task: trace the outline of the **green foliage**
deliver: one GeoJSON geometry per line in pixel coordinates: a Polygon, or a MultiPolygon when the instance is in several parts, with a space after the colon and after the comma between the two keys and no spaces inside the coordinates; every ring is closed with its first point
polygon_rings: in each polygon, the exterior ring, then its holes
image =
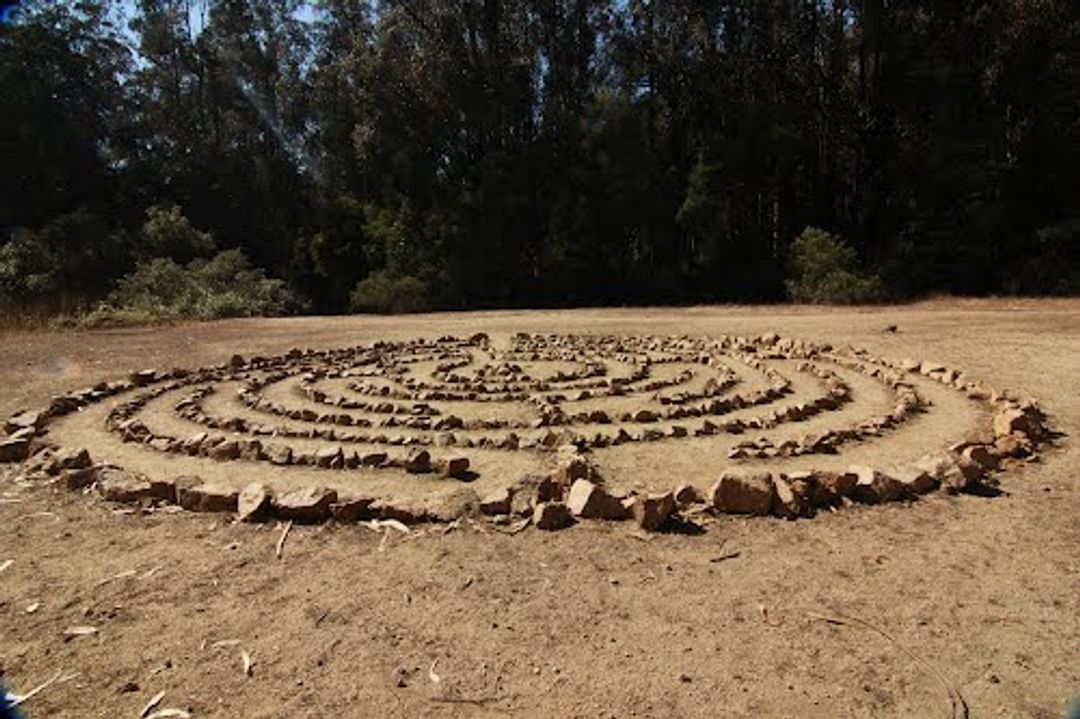
{"type": "Polygon", "coordinates": [[[430,289],[428,283],[410,275],[393,276],[383,270],[374,274],[358,283],[351,296],[350,304],[353,311],[392,314],[422,312],[431,308],[430,289]]]}
{"type": "Polygon", "coordinates": [[[792,277],[787,283],[789,294],[794,301],[817,304],[856,304],[880,301],[885,294],[880,279],[874,276],[865,276],[858,271],[857,255],[855,250],[836,237],[818,228],[808,227],[793,242],[791,248],[791,265],[792,277]]]}
{"type": "Polygon", "coordinates": [[[146,219],[142,225],[137,250],[138,255],[142,258],[168,258],[180,263],[186,263],[198,257],[203,257],[212,254],[216,248],[216,242],[211,234],[194,228],[176,205],[164,206],[151,206],[146,212],[146,219]]]}
{"type": "Polygon", "coordinates": [[[261,269],[253,268],[240,250],[223,251],[209,260],[195,260],[184,267],[167,258],[156,258],[140,263],[134,272],[122,278],[110,296],[82,321],[87,326],[182,319],[212,319],[230,317],[282,315],[300,308],[282,280],[266,278],[261,269]]]}

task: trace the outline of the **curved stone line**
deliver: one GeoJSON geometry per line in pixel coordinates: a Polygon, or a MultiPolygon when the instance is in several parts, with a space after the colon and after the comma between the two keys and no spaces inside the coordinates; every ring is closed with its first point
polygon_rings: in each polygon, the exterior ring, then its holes
{"type": "MultiPolygon", "coordinates": [[[[937,487],[957,492],[992,479],[992,471],[1034,453],[1049,436],[1045,416],[1036,404],[967,379],[963,373],[934,363],[883,359],[861,349],[809,343],[769,334],[754,338],[726,337],[715,340],[686,337],[631,338],[542,335],[515,335],[515,351],[526,352],[533,346],[556,345],[560,352],[609,352],[630,346],[638,351],[664,353],[646,363],[685,362],[689,352],[700,353],[705,365],[710,352],[739,357],[774,380],[768,390],[790,392],[791,384],[764,362],[769,359],[825,360],[875,379],[892,388],[897,402],[892,412],[835,434],[840,441],[893,427],[921,408],[919,396],[905,375],[914,372],[963,393],[993,412],[991,425],[980,430],[981,435],[932,454],[893,476],[871,467],[853,467],[850,472],[724,473],[705,498],[688,486],[656,495],[620,494],[605,489],[600,473],[578,446],[559,450],[559,466],[551,475],[524,478],[491,497],[469,505],[485,514],[529,517],[539,528],[558,528],[579,519],[635,519],[646,529],[656,529],[678,511],[771,514],[791,518],[811,514],[816,507],[854,502],[873,503],[913,498],[937,487]]],[[[450,337],[319,351],[296,349],[278,357],[244,359],[236,355],[229,363],[195,370],[141,371],[124,380],[60,395],[41,411],[20,413],[7,420],[0,436],[0,461],[25,461],[26,471],[36,476],[60,476],[69,487],[97,486],[106,498],[143,502],[172,501],[193,509],[237,509],[249,517],[263,512],[307,520],[400,516],[413,520],[446,518],[446,512],[425,509],[423,514],[411,513],[375,498],[353,498],[342,502],[335,491],[309,487],[278,496],[253,484],[244,490],[212,488],[192,477],[163,481],[127,475],[120,469],[93,464],[88,452],[57,447],[49,441],[49,422],[91,404],[140,388],[142,392],[108,412],[105,425],[128,442],[142,442],[159,451],[230,461],[242,458],[273,463],[272,449],[255,440],[204,435],[198,442],[152,434],[136,416],[147,403],[175,390],[202,385],[176,404],[177,411],[197,415],[200,401],[214,391],[214,382],[251,380],[251,373],[319,372],[325,366],[387,362],[383,355],[398,351],[409,356],[394,360],[390,369],[419,362],[421,356],[450,356],[462,346],[480,348],[495,358],[486,335],[475,335],[467,341],[450,337]]],[[[334,447],[300,454],[299,465],[341,470],[365,462],[362,455],[334,447]]],[[[421,472],[433,469],[428,451],[414,447],[406,455],[392,458],[375,451],[371,464],[421,472]]],[[[468,458],[451,456],[440,469],[452,477],[467,472],[468,458]]],[[[807,361],[800,369],[825,377],[830,372],[807,361]]]]}

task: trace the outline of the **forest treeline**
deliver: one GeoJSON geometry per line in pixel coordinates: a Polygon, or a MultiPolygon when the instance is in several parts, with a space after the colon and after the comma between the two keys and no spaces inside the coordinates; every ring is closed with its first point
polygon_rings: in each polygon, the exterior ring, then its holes
{"type": "Polygon", "coordinates": [[[929,293],[1072,293],[1080,290],[1080,6],[1073,0],[109,0],[62,2],[25,2],[0,32],[0,300],[10,307],[108,310],[155,302],[180,315],[628,303],[900,298],[929,293]]]}

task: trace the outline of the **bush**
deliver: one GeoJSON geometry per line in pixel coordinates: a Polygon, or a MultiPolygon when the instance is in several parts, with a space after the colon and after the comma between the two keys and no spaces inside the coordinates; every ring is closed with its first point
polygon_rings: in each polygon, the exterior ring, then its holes
{"type": "Polygon", "coordinates": [[[195,260],[184,267],[167,258],[156,258],[139,263],[135,271],[120,280],[117,287],[104,302],[83,318],[81,324],[88,326],[131,324],[182,319],[213,319],[229,317],[282,315],[299,308],[299,304],[281,280],[267,279],[261,269],[251,267],[246,257],[238,250],[227,250],[208,260],[195,260]]]}
{"type": "Polygon", "coordinates": [[[141,228],[139,245],[137,249],[139,258],[151,258],[164,257],[183,263],[208,255],[216,249],[216,242],[212,234],[195,229],[177,206],[152,206],[146,212],[146,219],[141,228]]]}
{"type": "Polygon", "coordinates": [[[431,308],[429,283],[410,275],[392,276],[387,271],[380,271],[359,282],[351,295],[350,301],[352,312],[370,312],[395,314],[400,313],[422,312],[431,308]]]}
{"type": "Polygon", "coordinates": [[[859,271],[856,251],[837,237],[817,228],[807,227],[791,245],[791,258],[792,278],[786,282],[789,295],[794,301],[818,304],[855,304],[879,301],[884,297],[884,287],[879,277],[864,275],[859,271]]]}

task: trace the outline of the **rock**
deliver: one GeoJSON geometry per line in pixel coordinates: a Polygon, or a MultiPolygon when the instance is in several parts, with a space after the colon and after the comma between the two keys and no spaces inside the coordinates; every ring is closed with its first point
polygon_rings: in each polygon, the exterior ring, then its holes
{"type": "Polygon", "coordinates": [[[28,429],[35,433],[43,427],[45,423],[45,418],[42,413],[35,411],[24,411],[14,415],[5,422],[4,428],[9,434],[13,434],[19,431],[28,429]]]}
{"type": "MultiPolygon", "coordinates": [[[[88,468],[63,470],[60,474],[60,478],[64,486],[71,491],[76,491],[84,489],[94,483],[97,479],[100,468],[90,467],[88,468]]],[[[165,498],[171,501],[172,496],[165,498]]]]}
{"type": "Polygon", "coordinates": [[[319,467],[329,469],[343,469],[345,465],[345,460],[343,451],[341,447],[329,447],[317,451],[315,455],[315,464],[319,467]]]}
{"type": "Polygon", "coordinates": [[[53,454],[45,469],[50,475],[58,475],[62,470],[71,469],[83,469],[92,466],[92,461],[89,452],[85,449],[62,448],[53,454]]]}
{"type": "Polygon", "coordinates": [[[29,456],[30,440],[23,438],[21,439],[0,439],[0,463],[7,463],[20,462],[24,460],[29,456]]]}
{"type": "Polygon", "coordinates": [[[1022,458],[1030,456],[1033,451],[1033,446],[1030,440],[1027,436],[1019,433],[1013,433],[996,438],[994,442],[995,451],[1002,457],[1022,458]]]}
{"type": "Polygon", "coordinates": [[[277,514],[283,518],[300,522],[316,522],[323,521],[329,518],[331,514],[331,507],[337,500],[337,492],[330,489],[309,486],[293,490],[277,496],[273,501],[273,505],[277,514]]]}
{"type": "Polygon", "coordinates": [[[843,497],[849,497],[853,493],[858,481],[858,477],[854,474],[850,472],[820,472],[818,476],[819,485],[827,496],[832,500],[837,500],[843,497]]]}
{"type": "Polygon", "coordinates": [[[565,485],[569,486],[579,479],[587,479],[593,476],[592,468],[587,459],[579,455],[572,455],[562,460],[559,465],[555,473],[556,480],[565,485]]]}
{"type": "Polygon", "coordinates": [[[1037,435],[1035,424],[1029,416],[1019,409],[1011,408],[998,413],[993,420],[993,429],[996,437],[1001,437],[1017,433],[1033,438],[1037,435]]]}
{"type": "Polygon", "coordinates": [[[774,496],[773,497],[772,512],[778,516],[789,519],[794,519],[809,514],[809,504],[805,497],[795,492],[793,485],[786,477],[778,476],[773,479],[774,496]]]}
{"type": "Polygon", "coordinates": [[[430,454],[427,450],[419,449],[411,449],[401,463],[406,472],[414,474],[430,472],[432,468],[430,454]]]}
{"type": "Polygon", "coordinates": [[[280,445],[266,445],[263,451],[270,463],[283,466],[292,464],[293,460],[293,453],[291,447],[280,445]]]}
{"type": "Polygon", "coordinates": [[[859,465],[852,465],[849,469],[850,473],[856,475],[857,482],[852,494],[853,498],[862,502],[872,504],[896,501],[903,497],[905,486],[899,480],[873,468],[859,465]]]}
{"type": "Polygon", "coordinates": [[[364,467],[378,467],[383,465],[387,462],[388,456],[385,452],[378,451],[374,452],[365,453],[360,456],[360,465],[364,467]]]}
{"type": "Polygon", "coordinates": [[[942,489],[948,492],[959,492],[969,489],[981,480],[985,472],[982,466],[957,454],[945,452],[927,454],[916,463],[915,467],[924,471],[931,477],[939,482],[942,489]]]}
{"type": "Polygon", "coordinates": [[[568,527],[574,523],[574,519],[567,505],[561,502],[542,502],[537,504],[533,513],[533,523],[540,530],[556,530],[568,527]]]}
{"type": "Polygon", "coordinates": [[[692,505],[704,503],[705,499],[699,490],[694,486],[687,484],[682,484],[674,492],[674,496],[678,509],[684,509],[692,505]]]}
{"type": "Polygon", "coordinates": [[[995,452],[982,445],[974,445],[966,448],[961,452],[961,456],[968,461],[973,462],[981,466],[987,470],[993,470],[997,469],[999,462],[999,458],[995,452]]]}
{"type": "Polygon", "coordinates": [[[176,503],[188,510],[202,512],[233,512],[237,511],[238,491],[229,486],[211,482],[205,482],[196,477],[182,477],[175,480],[176,503]]]}
{"type": "Polygon", "coordinates": [[[422,505],[404,500],[376,500],[371,504],[370,509],[379,519],[386,520],[391,519],[407,524],[415,524],[423,522],[427,519],[427,509],[422,505]]]}
{"type": "Polygon", "coordinates": [[[544,502],[563,501],[564,487],[552,477],[541,475],[527,475],[522,476],[510,489],[511,499],[511,513],[526,516],[532,513],[536,505],[544,502]]]}
{"type": "Polygon", "coordinates": [[[217,461],[231,461],[239,458],[241,449],[238,440],[226,440],[211,448],[208,452],[208,456],[217,461]]]}
{"type": "Polygon", "coordinates": [[[444,495],[433,499],[428,504],[426,512],[427,518],[432,521],[448,523],[464,517],[476,516],[481,502],[480,498],[473,489],[465,487],[459,487],[444,495]]]}
{"type": "Polygon", "coordinates": [[[654,494],[636,497],[630,505],[630,510],[639,526],[646,531],[657,531],[677,509],[673,492],[668,493],[654,494]]]}
{"type": "Polygon", "coordinates": [[[591,519],[618,520],[627,519],[627,514],[622,504],[622,498],[613,496],[600,487],[585,479],[578,479],[572,484],[566,504],[572,514],[576,517],[591,519]]]}
{"type": "Polygon", "coordinates": [[[120,468],[105,467],[98,474],[98,488],[103,498],[109,501],[128,503],[138,503],[156,501],[170,501],[175,491],[171,483],[151,480],[146,476],[129,472],[120,468]]]}
{"type": "Polygon", "coordinates": [[[459,455],[455,455],[444,460],[441,465],[444,476],[460,479],[467,477],[470,464],[469,458],[459,455]]]}
{"type": "Polygon", "coordinates": [[[650,423],[658,421],[659,415],[655,412],[645,409],[641,409],[634,413],[632,418],[634,422],[645,423],[650,423]]]}
{"type": "Polygon", "coordinates": [[[501,488],[494,491],[482,499],[479,506],[481,513],[488,515],[506,515],[511,513],[511,502],[512,496],[510,488],[501,488]]]}
{"type": "Polygon", "coordinates": [[[336,522],[343,523],[351,523],[375,518],[377,515],[372,509],[375,499],[362,497],[343,499],[339,497],[338,501],[331,505],[331,515],[336,522]]]}
{"type": "Polygon", "coordinates": [[[903,484],[907,494],[916,495],[926,494],[935,490],[940,483],[925,470],[915,466],[903,468],[897,472],[896,479],[903,484]]]}
{"type": "Polygon", "coordinates": [[[238,521],[260,521],[266,518],[272,506],[273,500],[270,490],[265,485],[258,483],[249,483],[238,495],[237,517],[238,521]]]}
{"type": "Polygon", "coordinates": [[[768,514],[772,506],[774,489],[772,476],[768,473],[738,474],[731,472],[724,472],[712,489],[712,503],[715,508],[724,512],[763,515],[768,514]]]}

